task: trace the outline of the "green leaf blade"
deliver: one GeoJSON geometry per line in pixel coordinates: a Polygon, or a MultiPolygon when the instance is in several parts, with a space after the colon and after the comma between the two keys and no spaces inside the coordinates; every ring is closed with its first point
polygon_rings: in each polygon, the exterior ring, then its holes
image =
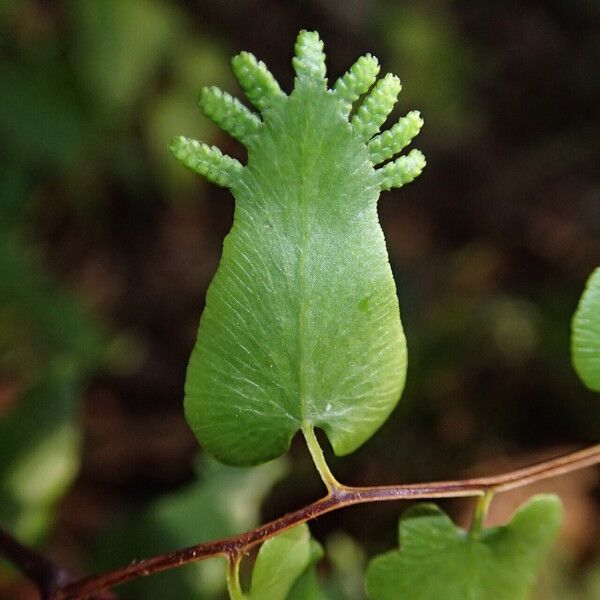
{"type": "Polygon", "coordinates": [[[394,600],[405,597],[414,600],[428,600],[440,598],[447,600],[523,600],[527,598],[542,559],[556,536],[562,519],[561,501],[555,496],[541,495],[533,498],[517,511],[508,525],[484,530],[480,537],[471,537],[464,531],[454,525],[447,515],[434,505],[422,505],[412,508],[404,514],[399,524],[400,550],[387,553],[372,560],[367,573],[367,589],[370,600],[394,600]]]}
{"type": "Polygon", "coordinates": [[[394,283],[377,214],[378,178],[369,161],[367,147],[339,113],[339,101],[329,94],[316,95],[309,86],[296,90],[284,104],[271,110],[249,154],[249,161],[233,191],[236,198],[234,225],[224,245],[222,262],[209,290],[197,344],[190,360],[186,385],[186,415],[199,440],[222,461],[238,464],[251,464],[277,456],[286,450],[293,435],[305,423],[324,428],[337,454],[348,454],[372,435],[396,405],[404,385],[407,358],[394,283]]]}
{"type": "Polygon", "coordinates": [[[572,321],[572,359],[576,372],[587,387],[594,391],[600,391],[600,266],[592,274],[587,282],[586,287],[572,321]]]}
{"type": "MultiPolygon", "coordinates": [[[[185,164],[222,185],[230,186],[236,201],[233,226],[224,243],[222,260],[208,292],[197,341],[188,366],[184,400],[186,417],[199,442],[221,461],[238,465],[258,464],[284,453],[299,428],[322,427],[338,455],[348,454],[360,446],[381,426],[396,405],[403,390],[407,366],[406,347],[393,278],[377,213],[377,200],[383,184],[398,185],[414,178],[423,166],[410,155],[392,173],[375,171],[363,128],[350,125],[347,108],[349,96],[326,90],[324,54],[317,34],[300,33],[295,64],[297,74],[295,90],[287,97],[252,55],[241,53],[232,64],[255,106],[267,88],[273,92],[262,104],[262,125],[252,136],[246,167],[236,162],[219,171],[224,159],[217,151],[179,137],[174,151],[185,164]]],[[[380,82],[361,110],[365,127],[370,131],[380,127],[400,88],[397,78],[389,76],[380,82]]],[[[369,57],[355,74],[364,84],[363,67],[377,67],[377,61],[369,57]]]]}

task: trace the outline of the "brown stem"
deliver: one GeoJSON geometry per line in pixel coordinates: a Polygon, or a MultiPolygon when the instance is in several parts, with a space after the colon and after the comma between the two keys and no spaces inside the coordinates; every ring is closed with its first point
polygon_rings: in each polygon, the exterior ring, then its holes
{"type": "Polygon", "coordinates": [[[461,480],[401,485],[365,487],[354,487],[336,484],[325,497],[300,509],[245,533],[221,540],[200,544],[140,561],[116,570],[82,579],[69,584],[52,595],[50,600],[81,600],[98,591],[106,589],[133,579],[212,557],[226,557],[236,556],[294,526],[311,520],[324,514],[347,506],[372,502],[408,499],[422,499],[482,496],[490,492],[498,493],[600,463],[600,444],[589,448],[500,475],[461,480]]]}

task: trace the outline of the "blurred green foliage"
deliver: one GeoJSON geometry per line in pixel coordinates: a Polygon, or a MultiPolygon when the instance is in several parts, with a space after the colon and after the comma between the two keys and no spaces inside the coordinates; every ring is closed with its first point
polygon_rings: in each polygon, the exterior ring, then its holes
{"type": "Polygon", "coordinates": [[[0,421],[0,522],[26,543],[38,543],[53,522],[55,505],[77,474],[80,460],[80,431],[76,424],[77,408],[77,380],[70,365],[57,364],[20,399],[17,407],[0,421]]]}
{"type": "Polygon", "coordinates": [[[448,9],[442,5],[434,7],[424,4],[396,3],[384,8],[381,22],[387,24],[381,31],[383,41],[389,50],[389,57],[403,80],[403,103],[408,106],[418,106],[424,115],[431,135],[440,136],[463,136],[470,131],[477,119],[477,113],[472,99],[474,78],[480,71],[474,48],[457,32],[448,9]]]}

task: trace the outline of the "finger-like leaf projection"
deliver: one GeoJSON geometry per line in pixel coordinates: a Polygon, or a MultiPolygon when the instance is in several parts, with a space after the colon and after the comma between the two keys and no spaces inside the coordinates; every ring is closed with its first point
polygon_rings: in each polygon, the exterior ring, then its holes
{"type": "Polygon", "coordinates": [[[370,600],[396,600],[400,598],[415,600],[526,600],[540,563],[556,535],[562,519],[561,503],[557,497],[540,495],[534,498],[520,508],[506,526],[487,529],[475,537],[455,526],[448,516],[433,504],[418,505],[408,510],[400,520],[399,529],[400,549],[372,559],[367,574],[367,590],[370,600]]]}
{"type": "Polygon", "coordinates": [[[328,90],[323,45],[316,32],[300,32],[293,61],[296,77],[293,93],[286,95],[262,62],[245,52],[233,58],[233,69],[250,102],[261,112],[256,114],[216,87],[203,90],[199,104],[207,116],[248,147],[248,164],[244,166],[203,143],[181,137],[173,140],[172,151],[186,166],[220,185],[230,187],[236,200],[234,224],[225,241],[220,266],[210,286],[196,344],[188,368],[185,392],[186,417],[200,442],[221,461],[236,464],[255,464],[282,454],[299,428],[318,427],[324,429],[337,455],[349,453],[366,441],[383,423],[397,403],[404,385],[407,359],[394,282],[377,213],[378,192],[411,182],[425,166],[424,156],[416,150],[376,169],[404,148],[421,127],[420,115],[412,111],[387,132],[376,136],[394,105],[401,84],[393,74],[375,82],[379,67],[376,59],[366,54],[328,90]],[[366,93],[364,101],[352,114],[352,103],[366,93]]]}
{"type": "Polygon", "coordinates": [[[598,267],[589,278],[584,292],[581,298],[572,323],[572,360],[578,374],[587,387],[595,391],[600,391],[600,267],[598,267]]]}

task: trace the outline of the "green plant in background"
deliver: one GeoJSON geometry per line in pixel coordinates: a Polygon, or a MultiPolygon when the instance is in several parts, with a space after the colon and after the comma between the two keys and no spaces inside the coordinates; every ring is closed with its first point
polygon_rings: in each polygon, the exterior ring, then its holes
{"type": "MultiPolygon", "coordinates": [[[[329,469],[314,430],[323,429],[337,455],[352,453],[382,425],[398,402],[404,386],[407,365],[406,348],[395,289],[377,213],[379,192],[411,182],[425,166],[423,155],[416,150],[394,159],[421,129],[420,114],[411,111],[386,132],[379,133],[400,92],[399,79],[389,74],[376,82],[379,69],[376,58],[364,55],[329,90],[322,43],[315,32],[300,32],[293,62],[296,74],[294,91],[286,96],[262,62],[245,52],[232,59],[234,72],[258,115],[222,90],[209,86],[202,91],[199,104],[206,115],[248,148],[248,164],[244,166],[216,148],[181,136],[172,143],[172,151],[186,166],[234,193],[236,204],[233,228],[225,240],[222,261],[208,292],[197,341],[189,363],[185,391],[185,415],[202,446],[221,461],[235,465],[258,465],[285,453],[294,434],[301,430],[328,493],[321,500],[238,536],[234,532],[255,525],[257,514],[246,512],[236,521],[226,506],[228,499],[262,495],[282,472],[277,462],[244,472],[215,467],[204,481],[155,505],[115,537],[136,538],[140,552],[161,551],[145,533],[149,527],[168,536],[173,544],[186,544],[188,537],[232,536],[146,559],[105,574],[56,586],[48,596],[56,600],[89,597],[106,588],[148,574],[211,557],[227,559],[226,583],[232,600],[322,600],[330,597],[315,568],[324,551],[312,538],[306,522],[331,510],[369,501],[470,496],[478,498],[470,530],[459,529],[439,508],[430,504],[413,506],[399,521],[400,549],[372,559],[366,573],[366,592],[372,600],[403,598],[428,599],[517,600],[527,598],[540,564],[557,533],[563,512],[556,496],[537,496],[520,508],[507,526],[484,529],[484,519],[494,493],[600,461],[600,448],[595,447],[513,473],[466,481],[360,488],[340,484],[329,469]],[[240,563],[249,550],[261,543],[246,592],[240,581],[240,563]]],[[[573,360],[583,380],[593,389],[598,389],[599,317],[598,270],[591,278],[573,322],[573,360]]],[[[178,588],[180,594],[212,594],[193,583],[194,574],[178,588]]],[[[19,558],[0,535],[0,549],[19,563],[19,558]]],[[[144,593],[164,594],[149,581],[144,593]]]]}
{"type": "Polygon", "coordinates": [[[542,558],[554,540],[562,519],[561,504],[557,497],[539,495],[521,507],[508,525],[479,532],[474,528],[468,533],[455,526],[447,515],[434,505],[422,504],[410,509],[402,516],[399,526],[400,549],[375,558],[370,564],[367,576],[367,589],[371,598],[385,600],[404,598],[423,600],[442,598],[451,600],[470,599],[516,600],[526,598],[531,588],[542,558]]]}
{"type": "Polygon", "coordinates": [[[572,329],[572,357],[575,368],[582,381],[592,390],[600,392],[600,266],[590,276],[576,312],[573,318],[572,329]]]}

